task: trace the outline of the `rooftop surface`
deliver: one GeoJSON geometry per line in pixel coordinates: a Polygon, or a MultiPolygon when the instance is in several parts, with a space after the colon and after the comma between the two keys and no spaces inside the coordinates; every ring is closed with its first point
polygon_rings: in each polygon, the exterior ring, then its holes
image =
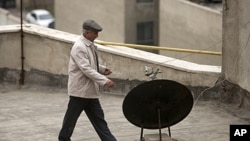
{"type": "MultiPolygon", "coordinates": [[[[5,84],[0,84],[0,141],[56,141],[67,105],[68,101],[68,97],[66,89],[59,89],[37,86],[25,86],[19,87],[15,85],[5,84]]],[[[173,139],[180,141],[229,141],[229,124],[250,124],[249,120],[241,119],[228,112],[225,109],[223,105],[215,101],[203,101],[196,101],[189,115],[183,120],[171,127],[171,134],[173,139]]],[[[118,141],[138,141],[140,136],[140,128],[133,125],[124,117],[122,109],[122,104],[125,96],[121,96],[109,94],[103,94],[100,100],[104,110],[106,119],[112,132],[116,137],[118,141]]],[[[72,138],[72,141],[96,141],[100,140],[83,111],[79,119],[72,138]]],[[[158,130],[152,130],[144,129],[144,135],[153,134],[158,134],[158,130]]],[[[168,133],[168,129],[162,129],[162,133],[168,133]]]]}

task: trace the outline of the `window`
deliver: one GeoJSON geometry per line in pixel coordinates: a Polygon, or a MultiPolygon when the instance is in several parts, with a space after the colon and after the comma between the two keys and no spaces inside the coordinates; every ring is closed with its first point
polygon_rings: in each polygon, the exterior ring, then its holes
{"type": "Polygon", "coordinates": [[[137,42],[138,44],[149,45],[154,45],[154,37],[153,39],[154,31],[154,23],[152,22],[140,22],[142,23],[137,23],[137,42]]]}
{"type": "Polygon", "coordinates": [[[149,2],[153,2],[153,0],[137,0],[137,3],[149,2]]]}
{"type": "Polygon", "coordinates": [[[37,18],[36,14],[32,13],[31,12],[31,16],[35,19],[37,20],[37,18]]]}
{"type": "Polygon", "coordinates": [[[16,1],[14,0],[0,0],[0,7],[5,8],[15,8],[16,6],[16,1]]]}

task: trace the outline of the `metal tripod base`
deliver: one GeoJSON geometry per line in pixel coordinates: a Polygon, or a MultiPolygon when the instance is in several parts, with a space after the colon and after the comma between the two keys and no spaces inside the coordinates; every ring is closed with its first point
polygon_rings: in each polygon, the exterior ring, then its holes
{"type": "Polygon", "coordinates": [[[143,128],[141,128],[141,132],[140,141],[175,141],[177,140],[172,140],[171,135],[170,128],[168,128],[169,134],[168,136],[166,133],[161,134],[163,133],[155,134],[145,134],[145,137],[143,134],[143,128]]]}
{"type": "MultiPolygon", "coordinates": [[[[145,134],[144,137],[144,141],[159,141],[159,135],[157,134],[145,134]]],[[[166,133],[162,133],[162,141],[172,141],[172,140],[166,133]]]]}
{"type": "MultiPolygon", "coordinates": [[[[157,108],[158,117],[158,121],[159,135],[158,134],[159,140],[160,141],[164,141],[166,140],[162,140],[162,136],[161,127],[162,129],[161,122],[161,112],[160,108],[157,108]]],[[[151,140],[148,140],[147,139],[143,137],[143,126],[142,124],[141,129],[140,141],[151,141],[151,140]]],[[[171,134],[170,127],[168,127],[169,134],[170,140],[169,141],[171,140],[171,134]]],[[[152,141],[158,141],[158,140],[152,140],[152,141]]]]}

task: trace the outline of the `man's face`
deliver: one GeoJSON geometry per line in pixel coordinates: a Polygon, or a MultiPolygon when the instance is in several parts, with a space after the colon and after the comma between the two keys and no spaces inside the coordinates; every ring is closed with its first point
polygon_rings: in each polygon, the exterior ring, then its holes
{"type": "Polygon", "coordinates": [[[93,42],[98,36],[98,32],[90,30],[87,30],[85,36],[87,39],[93,42]]]}

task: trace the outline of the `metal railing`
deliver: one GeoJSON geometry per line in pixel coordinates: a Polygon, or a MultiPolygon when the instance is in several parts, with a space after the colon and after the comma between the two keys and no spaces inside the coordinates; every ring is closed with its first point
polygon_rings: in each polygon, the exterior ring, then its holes
{"type": "Polygon", "coordinates": [[[198,54],[215,55],[220,56],[223,54],[220,52],[209,51],[201,50],[185,49],[179,48],[167,47],[151,46],[145,45],[129,44],[122,43],[108,42],[97,40],[95,42],[102,45],[110,45],[115,46],[128,47],[142,49],[158,50],[173,51],[179,52],[194,53],[198,54]]]}

